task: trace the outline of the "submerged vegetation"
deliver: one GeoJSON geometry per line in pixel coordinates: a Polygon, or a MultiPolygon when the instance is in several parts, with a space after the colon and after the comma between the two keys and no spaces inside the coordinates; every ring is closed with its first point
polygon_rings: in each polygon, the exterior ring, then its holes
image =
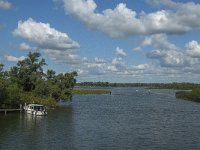
{"type": "Polygon", "coordinates": [[[65,100],[71,99],[72,95],[72,90],[76,82],[75,78],[78,73],[74,72],[62,74],[56,74],[56,72],[52,70],[48,70],[45,74],[43,68],[46,64],[44,59],[40,58],[40,53],[34,52],[36,53],[29,53],[26,58],[18,62],[16,66],[11,67],[9,71],[4,71],[4,65],[0,63],[0,108],[15,108],[19,106],[19,104],[30,103],[34,103],[32,102],[43,104],[47,106],[52,107],[56,106],[56,102],[60,100],[60,99],[65,100]]]}

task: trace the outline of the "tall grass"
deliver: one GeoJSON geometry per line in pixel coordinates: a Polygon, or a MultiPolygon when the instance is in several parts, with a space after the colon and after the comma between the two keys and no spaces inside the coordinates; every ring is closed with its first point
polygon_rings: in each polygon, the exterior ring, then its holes
{"type": "Polygon", "coordinates": [[[200,102],[200,88],[195,88],[191,91],[180,91],[176,92],[176,97],[181,99],[192,100],[190,101],[200,102]]]}

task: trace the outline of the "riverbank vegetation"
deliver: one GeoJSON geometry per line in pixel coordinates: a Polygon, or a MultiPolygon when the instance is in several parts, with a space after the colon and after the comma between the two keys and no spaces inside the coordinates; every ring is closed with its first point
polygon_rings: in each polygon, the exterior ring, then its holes
{"type": "Polygon", "coordinates": [[[185,90],[191,90],[191,89],[199,87],[200,89],[200,84],[188,83],[117,83],[101,82],[84,82],[80,83],[77,83],[76,86],[79,87],[142,87],[152,89],[168,89],[185,90]]]}
{"type": "Polygon", "coordinates": [[[82,82],[84,83],[80,83],[76,84],[76,86],[81,87],[141,87],[149,89],[166,89],[183,90],[181,91],[177,91],[176,93],[176,97],[180,99],[184,99],[193,101],[198,102],[200,102],[200,84],[188,83],[118,83],[100,82],[82,82]],[[185,91],[188,90],[190,91],[185,91]]]}
{"type": "Polygon", "coordinates": [[[18,61],[17,65],[12,67],[7,71],[4,70],[4,65],[0,63],[0,108],[14,108],[19,107],[19,104],[30,103],[34,103],[32,102],[43,104],[49,107],[56,107],[56,102],[60,100],[60,99],[65,100],[71,99],[72,95],[72,91],[76,81],[75,77],[77,76],[77,72],[55,74],[57,73],[52,70],[47,70],[46,74],[43,70],[43,68],[46,64],[44,59],[40,57],[40,53],[34,52],[36,53],[29,53],[25,59],[18,61]]]}
{"type": "Polygon", "coordinates": [[[200,102],[200,88],[195,88],[193,89],[191,90],[193,91],[180,91],[176,92],[176,97],[182,99],[189,100],[197,102],[200,102]]]}

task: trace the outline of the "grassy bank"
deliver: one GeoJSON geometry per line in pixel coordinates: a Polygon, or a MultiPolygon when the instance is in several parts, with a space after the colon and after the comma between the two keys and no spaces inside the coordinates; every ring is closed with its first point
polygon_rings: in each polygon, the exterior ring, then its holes
{"type": "Polygon", "coordinates": [[[111,91],[107,90],[73,90],[73,92],[71,93],[80,95],[91,94],[111,94],[111,91]]]}
{"type": "Polygon", "coordinates": [[[196,88],[191,91],[180,91],[176,92],[176,98],[178,98],[192,101],[199,102],[200,102],[200,88],[196,88]]]}

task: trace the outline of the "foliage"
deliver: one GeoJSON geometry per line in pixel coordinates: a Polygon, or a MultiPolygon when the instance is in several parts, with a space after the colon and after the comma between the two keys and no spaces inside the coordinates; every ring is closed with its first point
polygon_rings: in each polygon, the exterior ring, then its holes
{"type": "Polygon", "coordinates": [[[52,70],[48,70],[45,74],[42,67],[48,64],[46,64],[44,59],[40,58],[41,54],[36,52],[34,53],[29,53],[27,57],[24,60],[18,61],[17,65],[12,67],[8,72],[3,70],[4,65],[0,63],[0,108],[7,107],[5,108],[12,107],[17,107],[21,104],[25,103],[31,103],[33,102],[41,104],[48,105],[49,107],[56,106],[56,102],[60,100],[60,99],[65,100],[71,99],[72,94],[72,90],[76,82],[75,78],[78,73],[74,72],[56,75],[56,72],[52,70]]]}
{"type": "Polygon", "coordinates": [[[21,102],[20,95],[21,91],[15,84],[11,84],[4,80],[0,80],[0,106],[3,108],[7,108],[19,106],[19,105],[21,102]]]}
{"type": "Polygon", "coordinates": [[[24,103],[28,104],[32,103],[36,103],[44,105],[50,108],[50,107],[54,107],[57,106],[56,102],[52,99],[46,98],[42,98],[38,96],[33,93],[27,92],[23,92],[21,95],[21,101],[24,105],[24,103]]]}
{"type": "Polygon", "coordinates": [[[8,99],[7,86],[6,81],[5,81],[1,79],[0,80],[0,105],[1,103],[2,107],[5,107],[5,104],[4,104],[7,99],[8,99]]]}
{"type": "Polygon", "coordinates": [[[39,60],[40,54],[41,53],[29,53],[27,58],[18,62],[16,66],[11,69],[11,77],[13,77],[12,81],[16,81],[18,85],[22,87],[24,91],[30,92],[31,91],[35,89],[36,85],[39,80],[42,80],[43,75],[43,71],[42,67],[46,64],[44,59],[39,60]]]}
{"type": "Polygon", "coordinates": [[[6,101],[5,100],[5,104],[7,107],[16,108],[20,106],[18,105],[22,103],[20,95],[21,94],[21,90],[18,88],[16,84],[9,84],[9,86],[7,88],[8,97],[6,101]]]}

